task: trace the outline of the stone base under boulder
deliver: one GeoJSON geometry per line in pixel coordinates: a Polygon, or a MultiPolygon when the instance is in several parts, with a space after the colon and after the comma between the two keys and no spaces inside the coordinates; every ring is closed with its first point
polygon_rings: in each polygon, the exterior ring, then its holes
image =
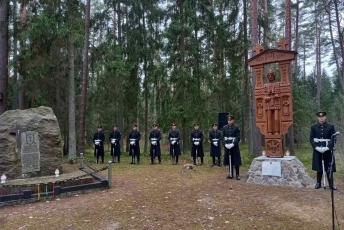
{"type": "Polygon", "coordinates": [[[32,177],[54,175],[56,169],[59,169],[61,174],[61,166],[63,162],[62,140],[58,121],[52,109],[48,107],[41,106],[41,107],[24,110],[11,110],[7,111],[0,116],[0,175],[5,174],[8,180],[22,178],[21,152],[17,150],[17,138],[16,127],[18,126],[23,128],[27,131],[34,131],[38,133],[39,139],[40,165],[40,171],[36,171],[25,173],[27,177],[32,177]]]}
{"type": "Polygon", "coordinates": [[[254,159],[248,172],[248,178],[245,182],[250,183],[265,185],[289,186],[301,188],[314,188],[315,180],[311,178],[307,170],[302,163],[297,157],[293,156],[288,156],[281,158],[274,158],[261,156],[254,159]],[[276,166],[274,169],[268,170],[269,164],[273,165],[271,162],[278,162],[276,163],[272,163],[276,166]],[[280,163],[280,169],[278,168],[280,163]],[[277,171],[281,170],[281,172],[277,171]]]}

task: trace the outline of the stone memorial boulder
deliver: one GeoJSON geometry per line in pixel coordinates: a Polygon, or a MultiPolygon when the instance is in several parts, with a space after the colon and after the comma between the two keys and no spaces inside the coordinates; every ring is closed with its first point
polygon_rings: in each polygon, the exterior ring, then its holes
{"type": "Polygon", "coordinates": [[[0,116],[0,174],[6,174],[9,180],[22,177],[22,161],[21,157],[22,135],[32,131],[38,133],[39,142],[37,142],[39,150],[40,171],[34,170],[25,173],[28,177],[53,175],[57,168],[61,170],[61,166],[63,162],[63,145],[58,121],[51,108],[42,106],[41,107],[24,110],[13,110],[7,111],[0,116]]]}

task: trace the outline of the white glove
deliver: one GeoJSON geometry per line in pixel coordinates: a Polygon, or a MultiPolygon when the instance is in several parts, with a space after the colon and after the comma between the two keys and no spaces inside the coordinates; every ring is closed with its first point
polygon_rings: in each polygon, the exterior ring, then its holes
{"type": "Polygon", "coordinates": [[[234,148],[234,144],[232,143],[233,144],[229,144],[229,148],[230,150],[233,146],[234,148]]]}
{"type": "Polygon", "coordinates": [[[115,144],[116,140],[117,139],[111,139],[111,143],[114,144],[115,144]]]}
{"type": "Polygon", "coordinates": [[[156,145],[158,143],[156,141],[152,141],[151,143],[152,145],[156,145]]]}
{"type": "Polygon", "coordinates": [[[321,152],[321,148],[320,147],[316,147],[315,150],[319,152],[321,152]]]}
{"type": "Polygon", "coordinates": [[[325,152],[329,150],[329,148],[327,147],[323,147],[323,152],[325,152]]]}
{"type": "Polygon", "coordinates": [[[225,144],[225,147],[228,149],[230,149],[230,144],[225,144]]]}
{"type": "Polygon", "coordinates": [[[198,140],[197,142],[194,142],[194,145],[198,146],[199,144],[198,140]]]}
{"type": "Polygon", "coordinates": [[[213,146],[218,146],[218,142],[216,141],[212,143],[215,145],[213,146]]]}
{"type": "Polygon", "coordinates": [[[172,141],[171,143],[173,146],[176,142],[177,141],[172,141]]]}
{"type": "Polygon", "coordinates": [[[98,139],[94,141],[95,145],[100,145],[100,139],[99,141],[98,139]]]}
{"type": "Polygon", "coordinates": [[[131,141],[130,144],[131,145],[135,145],[135,141],[131,141]]]}

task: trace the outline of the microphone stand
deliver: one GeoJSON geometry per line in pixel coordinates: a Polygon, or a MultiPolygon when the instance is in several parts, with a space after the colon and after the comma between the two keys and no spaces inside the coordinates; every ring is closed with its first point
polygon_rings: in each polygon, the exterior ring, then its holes
{"type": "Polygon", "coordinates": [[[332,136],[331,138],[333,142],[333,147],[332,145],[331,151],[332,157],[329,169],[329,180],[333,179],[332,180],[332,184],[330,188],[331,189],[331,193],[332,211],[332,229],[335,230],[334,217],[334,192],[333,185],[334,187],[333,174],[333,166],[335,159],[334,153],[335,149],[336,140],[336,136],[332,136]]]}

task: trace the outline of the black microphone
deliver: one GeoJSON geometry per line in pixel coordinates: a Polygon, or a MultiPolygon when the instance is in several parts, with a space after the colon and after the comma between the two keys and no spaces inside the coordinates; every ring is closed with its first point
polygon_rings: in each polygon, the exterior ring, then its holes
{"type": "Polygon", "coordinates": [[[340,135],[340,132],[339,131],[337,132],[332,135],[332,137],[337,137],[335,136],[340,135]]]}

